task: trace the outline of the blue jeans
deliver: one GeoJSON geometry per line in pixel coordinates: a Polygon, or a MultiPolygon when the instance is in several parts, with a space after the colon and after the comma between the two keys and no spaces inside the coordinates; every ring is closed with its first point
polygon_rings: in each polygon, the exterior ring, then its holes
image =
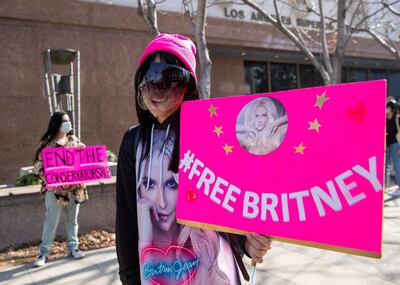
{"type": "Polygon", "coordinates": [[[66,230],[69,250],[72,251],[78,248],[79,242],[77,235],[78,233],[78,224],[77,220],[79,209],[79,204],[75,203],[74,199],[71,196],[68,205],[64,206],[57,204],[57,200],[53,191],[47,191],[45,194],[45,204],[46,210],[44,226],[42,236],[42,241],[40,247],[40,255],[45,256],[49,256],[51,251],[52,243],[55,237],[56,232],[62,210],[66,213],[66,230]]]}
{"type": "Polygon", "coordinates": [[[398,155],[399,145],[398,143],[394,143],[386,148],[386,152],[385,171],[385,184],[388,185],[390,180],[390,163],[393,162],[393,166],[395,174],[395,178],[396,184],[400,186],[400,156],[398,155]]]}

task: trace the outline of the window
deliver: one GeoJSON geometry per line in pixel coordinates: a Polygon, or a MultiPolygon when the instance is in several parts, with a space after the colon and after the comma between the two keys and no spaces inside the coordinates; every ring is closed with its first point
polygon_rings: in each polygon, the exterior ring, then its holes
{"type": "Polygon", "coordinates": [[[269,88],[268,87],[267,63],[260,62],[246,61],[244,62],[245,72],[245,82],[249,87],[250,93],[263,93],[268,92],[269,88]]]}
{"type": "MultiPolygon", "coordinates": [[[[268,92],[320,86],[325,85],[320,74],[313,65],[309,64],[268,62],[248,61],[244,61],[245,73],[245,82],[248,87],[249,93],[263,93],[268,92]]],[[[371,80],[387,79],[388,96],[392,96],[400,100],[400,70],[376,69],[348,67],[342,68],[342,82],[357,82],[371,80]]]]}
{"type": "Polygon", "coordinates": [[[388,79],[387,72],[387,70],[379,69],[371,69],[370,72],[370,76],[369,80],[388,79]]]}
{"type": "Polygon", "coordinates": [[[366,69],[354,68],[348,68],[347,71],[347,75],[346,82],[351,82],[366,81],[367,79],[367,71],[366,69]]]}
{"type": "Polygon", "coordinates": [[[388,96],[392,96],[396,98],[397,99],[399,99],[400,95],[400,71],[390,71],[389,75],[388,90],[388,96]]]}
{"type": "Polygon", "coordinates": [[[271,79],[271,87],[272,91],[278,91],[283,90],[296,89],[297,87],[297,79],[296,64],[276,63],[271,63],[270,65],[271,79]]]}
{"type": "Polygon", "coordinates": [[[320,74],[313,65],[300,65],[300,88],[312,87],[317,86],[322,86],[323,82],[322,78],[320,74]]]}

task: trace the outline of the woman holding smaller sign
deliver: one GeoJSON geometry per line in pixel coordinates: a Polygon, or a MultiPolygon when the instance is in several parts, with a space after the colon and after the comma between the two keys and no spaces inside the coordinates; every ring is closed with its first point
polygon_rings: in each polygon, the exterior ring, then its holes
{"type": "Polygon", "coordinates": [[[129,129],[124,136],[119,153],[117,176],[117,190],[116,243],[120,278],[123,284],[193,284],[197,285],[214,284],[240,284],[239,269],[246,280],[250,279],[243,264],[242,257],[244,252],[255,261],[261,263],[266,252],[270,249],[271,241],[268,237],[255,234],[245,236],[223,233],[212,230],[195,228],[178,224],[176,220],[176,211],[178,184],[180,106],[185,101],[199,99],[197,88],[195,46],[191,40],[181,35],[160,34],[149,44],[139,60],[135,78],[135,96],[137,115],[140,124],[129,129]]]}
{"type": "Polygon", "coordinates": [[[77,221],[79,210],[79,204],[87,200],[88,197],[85,185],[83,184],[47,189],[44,177],[42,158],[42,149],[49,147],[85,147],[73,133],[72,126],[68,115],[64,112],[55,112],[52,116],[49,122],[48,129],[42,137],[38,148],[35,154],[34,163],[34,168],[35,172],[43,181],[40,193],[45,200],[46,211],[39,256],[35,260],[33,264],[36,267],[44,266],[51,252],[51,248],[55,235],[62,210],[66,213],[66,225],[68,244],[68,248],[71,256],[76,259],[81,259],[85,255],[79,250],[78,229],[78,225],[77,221]]]}

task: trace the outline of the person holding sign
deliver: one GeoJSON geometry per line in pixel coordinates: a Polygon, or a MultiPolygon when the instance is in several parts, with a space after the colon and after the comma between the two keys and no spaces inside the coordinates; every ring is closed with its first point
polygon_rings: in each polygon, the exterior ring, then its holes
{"type": "Polygon", "coordinates": [[[116,243],[120,278],[123,284],[240,284],[239,268],[246,280],[250,279],[243,264],[242,257],[244,252],[255,261],[261,263],[264,256],[271,245],[271,240],[267,237],[256,234],[245,236],[221,233],[215,231],[195,228],[178,224],[176,220],[176,208],[178,183],[180,106],[185,101],[199,99],[197,88],[195,46],[191,40],[181,35],[160,34],[148,45],[139,60],[135,77],[136,107],[139,125],[131,128],[124,134],[119,153],[116,188],[117,192],[116,243]]]}
{"type": "Polygon", "coordinates": [[[36,267],[44,266],[51,251],[52,243],[54,239],[60,216],[63,210],[66,214],[66,225],[69,253],[76,259],[84,258],[84,254],[79,250],[78,229],[78,222],[79,204],[88,199],[86,188],[84,184],[73,185],[54,188],[47,188],[44,176],[42,157],[42,149],[49,147],[85,147],[73,133],[71,123],[68,115],[64,112],[55,112],[50,119],[47,131],[42,137],[38,148],[36,151],[34,161],[34,169],[36,174],[43,179],[42,187],[40,192],[45,201],[46,212],[39,255],[32,264],[36,267]]]}
{"type": "MultiPolygon", "coordinates": [[[[390,180],[390,163],[393,162],[393,166],[395,174],[395,181],[397,185],[400,185],[400,155],[399,142],[397,141],[398,135],[400,131],[400,125],[399,123],[400,119],[396,111],[396,101],[389,101],[386,105],[386,150],[385,173],[386,178],[385,184],[388,185],[390,180]]],[[[400,196],[400,188],[390,194],[395,197],[400,196]]]]}

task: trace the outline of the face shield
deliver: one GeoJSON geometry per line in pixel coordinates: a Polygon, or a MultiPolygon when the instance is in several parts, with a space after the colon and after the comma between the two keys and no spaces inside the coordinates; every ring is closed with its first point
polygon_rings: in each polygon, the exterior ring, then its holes
{"type": "Polygon", "coordinates": [[[183,97],[182,89],[189,84],[191,75],[189,71],[178,66],[164,63],[153,62],[139,84],[138,101],[141,108],[147,110],[148,108],[144,102],[150,102],[153,104],[161,104],[168,101],[182,99],[179,97],[183,97]]]}

